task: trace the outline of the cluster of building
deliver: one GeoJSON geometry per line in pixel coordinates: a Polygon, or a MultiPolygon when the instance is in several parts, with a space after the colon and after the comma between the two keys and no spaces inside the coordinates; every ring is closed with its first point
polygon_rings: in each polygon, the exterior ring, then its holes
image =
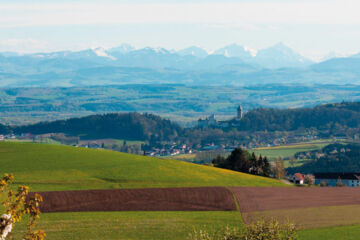
{"type": "MultiPolygon", "coordinates": [[[[334,172],[324,172],[322,173],[315,173],[314,176],[314,184],[317,185],[327,186],[334,187],[338,186],[355,187],[359,187],[360,185],[360,173],[350,172],[346,173],[334,172]]],[[[305,183],[304,181],[305,179],[303,174],[299,173],[295,173],[294,175],[290,177],[290,181],[296,184],[301,185],[305,183]]]]}
{"type": "Polygon", "coordinates": [[[243,118],[243,111],[241,106],[240,104],[237,108],[237,114],[235,118],[228,120],[224,121],[220,121],[216,120],[215,115],[213,114],[208,117],[204,119],[198,119],[198,126],[199,128],[216,127],[225,128],[233,125],[237,125],[239,121],[243,118]]]}
{"type": "Polygon", "coordinates": [[[0,141],[7,140],[17,139],[26,140],[33,140],[35,137],[36,136],[28,133],[25,134],[18,135],[12,134],[5,134],[7,135],[0,134],[0,141]]]}
{"type": "Polygon", "coordinates": [[[145,152],[145,155],[150,156],[158,157],[159,156],[172,156],[180,154],[189,154],[193,153],[193,149],[185,144],[178,145],[174,144],[168,146],[164,146],[163,148],[154,148],[150,151],[145,152]]]}

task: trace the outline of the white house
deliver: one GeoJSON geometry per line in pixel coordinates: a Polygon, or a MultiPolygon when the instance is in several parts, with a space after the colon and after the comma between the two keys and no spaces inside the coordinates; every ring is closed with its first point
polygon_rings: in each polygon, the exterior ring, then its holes
{"type": "Polygon", "coordinates": [[[296,173],[290,178],[290,182],[291,181],[296,184],[300,184],[300,185],[304,184],[304,176],[300,173],[296,173]]]}

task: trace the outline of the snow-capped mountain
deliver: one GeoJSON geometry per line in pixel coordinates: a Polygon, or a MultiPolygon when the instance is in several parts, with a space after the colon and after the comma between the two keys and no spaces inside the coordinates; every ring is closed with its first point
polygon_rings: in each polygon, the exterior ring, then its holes
{"type": "Polygon", "coordinates": [[[284,44],[280,43],[266,49],[262,49],[257,52],[236,44],[232,44],[217,50],[210,54],[200,47],[191,47],[178,51],[148,47],[138,49],[126,44],[118,47],[109,49],[101,48],[94,48],[77,51],[64,51],[45,53],[24,54],[10,53],[0,53],[0,86],[73,86],[90,84],[95,85],[129,83],[170,83],[215,84],[248,84],[271,83],[311,82],[330,83],[354,83],[360,80],[360,54],[342,58],[334,58],[320,63],[314,64],[284,44]]]}
{"type": "Polygon", "coordinates": [[[201,58],[204,58],[208,56],[208,52],[203,49],[199,47],[193,46],[177,51],[177,53],[181,56],[185,56],[189,55],[201,58]]]}
{"type": "Polygon", "coordinates": [[[234,57],[239,58],[245,61],[249,61],[250,60],[256,55],[256,51],[247,47],[235,44],[231,44],[231,45],[226,46],[215,51],[214,52],[213,54],[216,55],[223,55],[227,57],[234,57]]]}
{"type": "Polygon", "coordinates": [[[106,50],[104,48],[100,47],[92,49],[95,54],[100,57],[104,57],[109,58],[113,60],[117,59],[116,58],[108,54],[106,50]]]}

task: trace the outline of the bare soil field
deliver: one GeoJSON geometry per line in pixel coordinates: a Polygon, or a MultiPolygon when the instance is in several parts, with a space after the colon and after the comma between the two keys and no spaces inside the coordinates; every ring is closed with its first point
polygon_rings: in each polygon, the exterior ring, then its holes
{"type": "Polygon", "coordinates": [[[240,209],[242,213],[258,211],[263,211],[298,208],[305,208],[329,206],[356,205],[360,204],[360,188],[354,188],[342,187],[338,188],[334,187],[296,187],[292,188],[274,187],[231,187],[231,189],[237,198],[240,209]]]}
{"type": "Polygon", "coordinates": [[[67,212],[90,211],[228,211],[237,210],[232,193],[227,189],[223,187],[195,187],[193,188],[163,188],[141,189],[127,189],[105,190],[62,191],[46,192],[39,192],[43,197],[44,201],[40,205],[41,212],[67,212]]]}

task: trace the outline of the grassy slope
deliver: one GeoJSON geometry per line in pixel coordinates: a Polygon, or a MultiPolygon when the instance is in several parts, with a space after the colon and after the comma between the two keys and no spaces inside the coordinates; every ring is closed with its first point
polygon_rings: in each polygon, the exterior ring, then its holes
{"type": "Polygon", "coordinates": [[[10,172],[15,174],[17,184],[28,184],[32,190],[41,191],[51,190],[128,188],[161,187],[214,186],[284,186],[284,184],[276,180],[220,169],[173,160],[153,158],[110,151],[52,145],[25,143],[20,143],[0,142],[0,173],[10,172]]]}

